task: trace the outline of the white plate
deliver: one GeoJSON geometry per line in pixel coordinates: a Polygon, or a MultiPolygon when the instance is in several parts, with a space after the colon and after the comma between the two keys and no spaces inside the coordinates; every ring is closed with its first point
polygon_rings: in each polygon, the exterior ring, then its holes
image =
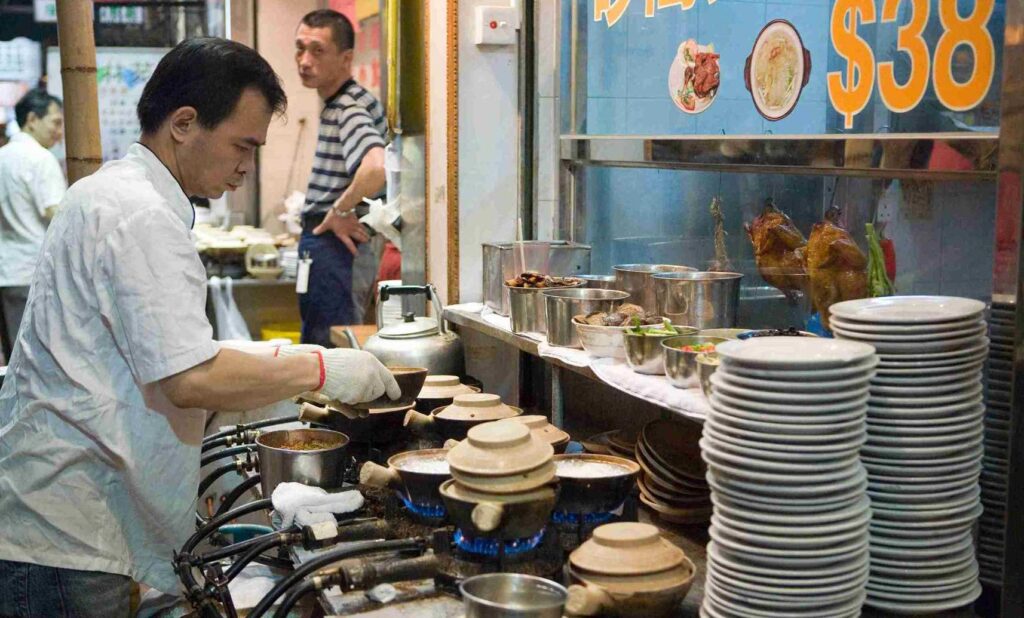
{"type": "MultiPolygon", "coordinates": [[[[977,487],[977,482],[961,482],[957,484],[947,485],[948,489],[941,491],[933,491],[926,493],[913,493],[893,491],[877,491],[870,482],[866,493],[872,500],[873,504],[887,505],[895,501],[904,506],[915,505],[931,505],[947,500],[955,500],[971,491],[972,487],[977,487]]],[[[984,503],[984,496],[982,492],[981,496],[984,503]]]]}
{"type": "Polygon", "coordinates": [[[730,382],[728,372],[716,372],[712,374],[710,379],[713,386],[713,392],[720,392],[742,400],[750,401],[754,405],[764,402],[788,404],[811,405],[844,405],[849,406],[856,405],[856,401],[863,398],[869,392],[869,386],[866,381],[860,382],[852,389],[827,388],[811,392],[779,392],[750,387],[730,382]]]}
{"type": "Polygon", "coordinates": [[[868,334],[932,334],[950,330],[960,330],[986,323],[977,317],[973,316],[959,320],[941,323],[907,324],[894,324],[863,322],[848,320],[832,314],[830,318],[830,326],[838,326],[843,329],[855,332],[862,332],[868,334]]]}
{"type": "Polygon", "coordinates": [[[914,470],[910,470],[908,474],[902,476],[898,476],[876,473],[871,475],[871,482],[876,486],[902,485],[907,487],[906,491],[928,492],[929,488],[941,483],[950,483],[963,480],[969,480],[976,482],[981,471],[978,466],[968,466],[938,478],[934,475],[917,475],[914,470]]]}
{"type": "Polygon", "coordinates": [[[959,571],[943,576],[936,576],[928,578],[908,579],[881,576],[872,578],[867,587],[870,593],[881,595],[882,594],[899,595],[904,594],[908,591],[925,595],[936,594],[943,594],[948,590],[958,590],[975,581],[978,575],[979,570],[977,562],[972,562],[959,571]]]}
{"type": "Polygon", "coordinates": [[[961,539],[956,542],[928,548],[901,548],[875,545],[871,547],[870,562],[898,566],[918,564],[926,564],[930,566],[948,565],[962,560],[964,555],[972,555],[974,551],[973,539],[969,530],[961,534],[961,539]]]}
{"type": "Polygon", "coordinates": [[[909,333],[891,332],[880,333],[863,330],[853,330],[842,327],[834,321],[829,325],[833,333],[843,339],[863,340],[869,342],[874,346],[876,342],[893,343],[925,343],[943,341],[952,339],[983,335],[987,333],[987,325],[982,321],[978,321],[965,327],[945,329],[941,328],[928,332],[909,333]]]}
{"type": "Polygon", "coordinates": [[[802,435],[782,433],[766,434],[760,431],[754,431],[736,426],[713,422],[709,419],[704,425],[705,429],[712,426],[717,433],[746,441],[757,441],[762,442],[770,440],[779,451],[788,448],[801,452],[846,450],[851,442],[858,443],[864,440],[863,423],[848,424],[848,428],[842,432],[834,433],[830,432],[825,435],[802,435]]]}
{"type": "Polygon", "coordinates": [[[901,462],[897,465],[884,465],[861,460],[870,476],[927,478],[944,477],[949,474],[960,471],[972,471],[982,462],[980,453],[976,458],[967,461],[950,464],[928,465],[913,465],[906,462],[901,462]]]}
{"type": "Polygon", "coordinates": [[[848,416],[853,412],[863,411],[868,398],[868,393],[864,393],[860,398],[830,403],[809,403],[805,402],[791,403],[766,402],[749,400],[742,397],[735,396],[730,392],[726,392],[713,389],[711,400],[712,406],[718,405],[746,411],[754,411],[762,413],[803,416],[810,415],[826,418],[833,415],[837,417],[848,416]]]}
{"type": "Polygon", "coordinates": [[[975,399],[982,394],[983,389],[981,383],[975,383],[960,391],[950,394],[931,396],[909,396],[903,397],[887,395],[873,396],[869,399],[869,407],[873,408],[882,407],[907,407],[916,408],[952,405],[975,399]]]}
{"type": "Polygon", "coordinates": [[[881,546],[891,549],[899,549],[903,548],[912,549],[924,549],[946,545],[951,546],[957,544],[963,539],[964,533],[962,532],[944,536],[937,536],[933,535],[923,538],[909,538],[888,536],[880,533],[878,529],[873,529],[871,533],[870,541],[873,547],[881,546]]]}
{"type": "Polygon", "coordinates": [[[802,549],[814,549],[831,546],[840,542],[862,538],[867,538],[868,523],[871,519],[871,510],[865,509],[861,514],[847,523],[804,527],[772,526],[730,518],[726,513],[716,510],[711,519],[712,523],[722,531],[758,547],[802,549]]]}
{"type": "Polygon", "coordinates": [[[771,440],[771,436],[756,433],[757,441],[737,437],[721,430],[721,427],[706,423],[703,430],[705,436],[712,437],[720,447],[756,458],[775,459],[783,461],[814,461],[831,458],[844,458],[859,451],[860,446],[864,443],[864,435],[860,432],[852,439],[836,444],[798,446],[788,443],[781,443],[771,440]]]}
{"type": "Polygon", "coordinates": [[[701,456],[709,465],[722,466],[730,466],[756,468],[758,472],[802,475],[820,472],[840,471],[856,465],[857,460],[856,453],[840,458],[835,458],[822,461],[772,461],[765,459],[754,459],[747,455],[731,452],[710,436],[706,436],[700,439],[701,456]]]}
{"type": "Polygon", "coordinates": [[[780,534],[780,530],[791,530],[793,534],[804,536],[812,535],[822,536],[854,527],[853,521],[863,520],[865,524],[871,518],[871,501],[865,496],[859,497],[856,502],[846,507],[818,513],[786,513],[766,512],[733,502],[727,498],[723,500],[712,493],[712,500],[716,513],[724,516],[742,528],[751,525],[761,525],[772,528],[765,528],[764,534],[780,534]]]}
{"type": "Polygon", "coordinates": [[[921,430],[934,429],[936,433],[946,430],[947,426],[981,421],[986,418],[986,407],[978,403],[973,409],[965,408],[955,415],[931,418],[888,418],[869,413],[868,419],[869,429],[881,432],[891,427],[909,430],[923,429],[921,430]]]}
{"type": "Polygon", "coordinates": [[[837,542],[820,548],[808,549],[787,548],[783,549],[763,547],[750,544],[729,534],[728,531],[724,531],[713,523],[709,528],[709,537],[723,547],[744,555],[752,562],[763,565],[779,565],[786,564],[808,568],[815,565],[827,565],[848,560],[853,556],[859,555],[869,545],[867,532],[863,532],[863,537],[852,541],[837,542]]]}
{"type": "Polygon", "coordinates": [[[907,459],[915,460],[922,459],[940,459],[944,460],[948,457],[956,455],[971,449],[970,453],[976,452],[975,446],[982,444],[982,437],[980,431],[973,436],[965,436],[963,440],[949,444],[933,445],[883,445],[868,443],[861,447],[861,454],[868,457],[887,458],[895,462],[901,462],[907,459]]]}
{"type": "Polygon", "coordinates": [[[978,484],[978,479],[973,476],[950,480],[940,480],[930,483],[902,483],[898,481],[886,482],[869,479],[868,486],[866,492],[873,496],[893,496],[901,500],[905,503],[920,502],[933,502],[942,499],[947,496],[955,496],[961,494],[978,484]]]}
{"type": "Polygon", "coordinates": [[[848,501],[850,497],[863,492],[867,485],[867,476],[863,469],[858,468],[853,475],[833,481],[819,483],[792,485],[765,485],[757,480],[753,482],[718,473],[715,469],[708,469],[707,480],[712,489],[729,495],[744,496],[764,503],[784,505],[802,503],[809,506],[814,505],[835,504],[848,501]]]}
{"type": "Polygon", "coordinates": [[[860,571],[868,562],[868,552],[866,551],[851,559],[828,568],[804,571],[790,570],[782,572],[748,563],[741,554],[732,553],[710,540],[707,546],[708,560],[728,569],[734,577],[745,579],[756,577],[767,584],[782,585],[788,583],[795,586],[804,586],[827,585],[835,582],[837,578],[849,578],[851,574],[860,571]],[[778,577],[784,574],[785,580],[778,577]]]}
{"type": "Polygon", "coordinates": [[[752,378],[775,380],[827,381],[854,378],[854,377],[867,379],[878,363],[878,358],[874,356],[861,362],[849,366],[831,369],[810,369],[806,370],[794,369],[766,369],[736,364],[728,365],[726,369],[719,369],[735,375],[752,378]]]}
{"type": "Polygon", "coordinates": [[[752,618],[776,618],[783,616],[794,618],[855,618],[859,616],[865,595],[863,591],[848,600],[833,604],[823,605],[811,602],[799,607],[781,607],[762,600],[739,596],[729,592],[721,592],[716,588],[719,584],[710,579],[705,586],[705,598],[708,603],[701,607],[702,616],[708,604],[715,606],[713,612],[705,614],[711,618],[732,618],[736,616],[748,616],[752,618]]]}
{"type": "Polygon", "coordinates": [[[982,385],[982,374],[979,370],[949,377],[937,384],[915,384],[911,379],[897,379],[896,383],[884,384],[872,380],[871,389],[872,397],[885,396],[896,396],[900,397],[923,396],[931,394],[947,393],[951,391],[962,391],[977,385],[982,385]]]}
{"type": "Polygon", "coordinates": [[[973,508],[979,503],[981,495],[979,486],[975,485],[950,497],[940,498],[933,502],[921,503],[902,502],[898,497],[892,497],[891,501],[880,498],[872,500],[872,508],[879,521],[921,521],[929,519],[940,519],[973,508]]]}
{"type": "Polygon", "coordinates": [[[775,604],[781,608],[793,606],[801,607],[809,603],[818,604],[837,602],[859,594],[868,578],[867,565],[853,577],[842,583],[810,588],[776,587],[743,582],[732,578],[714,569],[713,563],[708,563],[708,578],[724,589],[746,598],[757,599],[775,604]]]}
{"type": "Polygon", "coordinates": [[[903,595],[886,595],[879,593],[868,592],[864,605],[870,607],[884,611],[901,614],[929,615],[966,606],[972,603],[981,595],[982,589],[977,581],[968,583],[963,589],[968,591],[961,594],[959,592],[954,596],[928,595],[909,590],[903,595]]]}
{"type": "Polygon", "coordinates": [[[944,323],[982,316],[986,307],[984,302],[971,299],[939,296],[891,296],[889,297],[867,298],[841,302],[833,305],[829,309],[830,313],[844,320],[867,323],[903,324],[944,323]]]}
{"type": "Polygon", "coordinates": [[[938,467],[943,467],[955,464],[969,463],[978,458],[982,457],[984,449],[979,438],[975,443],[959,447],[958,452],[945,454],[940,457],[930,457],[926,455],[914,457],[915,450],[895,448],[892,453],[880,456],[861,452],[861,462],[878,467],[890,465],[897,465],[906,469],[918,468],[932,470],[938,467]]]}
{"type": "Polygon", "coordinates": [[[737,388],[746,388],[752,391],[769,392],[780,392],[789,394],[804,393],[812,393],[816,394],[825,393],[837,394],[853,392],[868,386],[869,374],[863,374],[850,378],[839,380],[808,381],[797,379],[784,380],[751,378],[734,372],[735,367],[731,367],[727,370],[715,371],[711,378],[716,377],[737,388]]]}
{"type": "MultiPolygon", "coordinates": [[[[708,459],[709,449],[704,447],[703,457],[708,464],[708,469],[713,472],[726,483],[732,480],[744,481],[758,483],[769,483],[776,484],[775,490],[786,488],[792,490],[795,495],[816,494],[819,490],[818,486],[841,482],[850,478],[860,471],[856,458],[847,459],[846,465],[817,474],[794,472],[786,473],[764,472],[733,463],[722,457],[715,457],[713,462],[708,459]]],[[[751,462],[744,462],[747,466],[751,462]]]]}
{"type": "Polygon", "coordinates": [[[894,537],[918,536],[918,531],[923,535],[929,535],[933,537],[943,536],[943,530],[951,531],[964,527],[971,527],[984,510],[979,502],[974,502],[973,504],[955,509],[950,509],[948,515],[931,520],[910,521],[904,520],[883,520],[876,517],[871,523],[871,530],[894,537]]]}
{"type": "Polygon", "coordinates": [[[853,341],[808,337],[760,337],[743,341],[737,340],[727,341],[716,346],[716,351],[722,359],[723,364],[733,364],[772,369],[810,369],[841,368],[862,363],[874,355],[874,349],[869,345],[853,341]]]}
{"type": "Polygon", "coordinates": [[[940,372],[948,371],[952,367],[969,363],[991,361],[987,346],[969,353],[935,358],[931,358],[927,355],[922,356],[908,355],[889,355],[885,361],[880,359],[876,369],[882,371],[889,371],[899,369],[925,369],[940,372]]]}
{"type": "Polygon", "coordinates": [[[856,340],[872,345],[882,357],[894,354],[917,355],[939,352],[957,352],[972,348],[981,342],[988,343],[988,337],[982,333],[950,339],[916,342],[898,342],[867,340],[842,334],[839,340],[850,341],[856,340]]]}
{"type": "Polygon", "coordinates": [[[943,364],[949,364],[966,362],[987,355],[989,343],[985,336],[972,345],[944,351],[924,351],[916,349],[909,349],[903,352],[879,354],[879,367],[902,363],[907,364],[922,363],[938,365],[943,364]]]}
{"type": "Polygon", "coordinates": [[[915,565],[911,567],[894,567],[886,566],[872,562],[871,566],[872,578],[876,574],[881,577],[888,577],[908,580],[929,577],[940,577],[957,572],[969,565],[974,559],[973,554],[969,553],[961,560],[950,566],[943,566],[933,567],[929,565],[915,565]]]}
{"type": "Polygon", "coordinates": [[[938,375],[956,373],[969,370],[984,365],[985,359],[983,355],[979,355],[978,359],[953,364],[930,367],[898,366],[899,367],[878,367],[874,375],[874,379],[883,378],[892,378],[908,376],[913,377],[931,375],[938,375]]]}
{"type": "Polygon", "coordinates": [[[955,442],[959,443],[979,437],[983,434],[983,428],[980,417],[958,425],[920,426],[907,427],[891,426],[878,426],[868,423],[866,445],[873,447],[892,447],[901,446],[914,448],[918,447],[937,446],[955,442]]]}
{"type": "Polygon", "coordinates": [[[893,375],[877,374],[869,381],[873,387],[922,387],[933,388],[940,387],[953,381],[961,381],[982,372],[982,364],[980,363],[971,364],[960,370],[935,374],[920,374],[908,373],[900,375],[893,375]]]}
{"type": "Polygon", "coordinates": [[[909,419],[919,419],[960,417],[971,414],[982,404],[982,398],[979,394],[973,400],[938,406],[914,407],[891,407],[880,405],[871,405],[868,409],[868,418],[909,419]]]}

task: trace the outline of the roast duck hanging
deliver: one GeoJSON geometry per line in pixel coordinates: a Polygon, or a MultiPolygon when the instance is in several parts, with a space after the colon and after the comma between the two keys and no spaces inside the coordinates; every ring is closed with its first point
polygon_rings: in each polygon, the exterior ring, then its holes
{"type": "Polygon", "coordinates": [[[866,297],[868,293],[867,280],[867,258],[846,230],[838,224],[840,209],[832,206],[826,213],[824,219],[813,226],[809,239],[805,240],[802,234],[789,217],[775,206],[770,198],[765,203],[763,211],[746,229],[753,245],[756,263],[761,274],[766,281],[792,299],[800,292],[810,293],[813,308],[821,315],[823,325],[828,329],[830,316],[829,307],[837,302],[866,297]]]}

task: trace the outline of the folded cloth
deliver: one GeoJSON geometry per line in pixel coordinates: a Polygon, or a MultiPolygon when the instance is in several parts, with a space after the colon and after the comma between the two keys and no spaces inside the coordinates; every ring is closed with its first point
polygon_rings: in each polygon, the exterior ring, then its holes
{"type": "Polygon", "coordinates": [[[538,353],[541,357],[557,359],[567,364],[578,367],[588,367],[594,359],[584,350],[549,345],[545,339],[538,346],[538,353]]]}
{"type": "Polygon", "coordinates": [[[484,308],[481,313],[481,315],[485,322],[495,327],[506,331],[511,332],[511,322],[510,317],[500,315],[488,308],[484,308]]]}
{"type": "Polygon", "coordinates": [[[671,410],[689,418],[703,422],[710,412],[710,407],[700,388],[681,389],[674,387],[664,375],[644,375],[632,371],[624,361],[610,358],[593,359],[590,368],[601,380],[618,389],[654,404],[671,410]]]}
{"type": "Polygon", "coordinates": [[[274,510],[280,515],[283,527],[290,527],[293,522],[305,527],[327,521],[335,521],[334,515],[356,511],[364,505],[364,498],[358,490],[347,490],[331,494],[324,489],[293,482],[283,482],[276,487],[271,497],[274,510]]]}
{"type": "Polygon", "coordinates": [[[484,304],[477,302],[471,302],[459,304],[449,305],[444,309],[447,311],[456,311],[464,313],[479,314],[484,310],[484,304]]]}

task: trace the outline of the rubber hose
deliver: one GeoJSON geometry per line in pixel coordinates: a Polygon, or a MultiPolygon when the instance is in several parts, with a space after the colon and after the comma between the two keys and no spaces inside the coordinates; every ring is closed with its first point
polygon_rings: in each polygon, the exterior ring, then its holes
{"type": "Polygon", "coordinates": [[[255,444],[246,444],[213,452],[202,457],[201,462],[201,468],[215,461],[227,457],[254,452],[257,450],[255,444]]]}
{"type": "Polygon", "coordinates": [[[202,443],[201,452],[205,453],[210,450],[216,448],[220,446],[226,446],[228,442],[232,440],[233,436],[225,436],[209,442],[205,441],[202,443]]]}
{"type": "Polygon", "coordinates": [[[203,555],[199,557],[199,562],[205,564],[227,558],[242,553],[257,544],[276,535],[283,533],[296,533],[300,531],[299,526],[292,526],[285,529],[268,533],[239,542],[203,555]]]}
{"type": "Polygon", "coordinates": [[[230,472],[238,470],[238,467],[236,462],[231,462],[217,468],[203,478],[199,486],[197,496],[201,498],[203,495],[216,480],[230,472]]]}
{"type": "Polygon", "coordinates": [[[226,497],[213,516],[221,515],[231,509],[236,501],[247,491],[260,483],[261,479],[260,474],[256,474],[247,478],[240,484],[233,489],[226,497]]]}
{"type": "Polygon", "coordinates": [[[289,416],[279,417],[258,421],[251,423],[239,424],[230,429],[206,436],[203,440],[204,443],[217,439],[241,433],[248,430],[261,428],[273,425],[299,421],[299,415],[291,415],[289,416]]]}
{"type": "Polygon", "coordinates": [[[303,597],[317,588],[316,584],[311,580],[304,580],[290,592],[285,597],[278,609],[274,614],[274,618],[287,618],[290,611],[303,597]]]}
{"type": "Polygon", "coordinates": [[[277,583],[249,614],[247,618],[260,618],[272,607],[274,603],[283,593],[302,580],[308,575],[331,563],[365,554],[387,551],[417,549],[423,542],[419,539],[400,539],[389,541],[372,541],[350,546],[319,555],[300,566],[285,579],[277,583]]]}

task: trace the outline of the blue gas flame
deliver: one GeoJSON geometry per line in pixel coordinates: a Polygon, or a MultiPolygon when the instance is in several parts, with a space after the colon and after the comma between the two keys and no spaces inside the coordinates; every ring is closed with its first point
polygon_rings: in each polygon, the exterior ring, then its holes
{"type": "Polygon", "coordinates": [[[605,513],[591,513],[581,514],[558,511],[553,511],[551,518],[552,523],[563,524],[579,525],[581,517],[583,524],[587,525],[604,523],[610,520],[614,517],[614,513],[609,512],[605,513]]]}
{"type": "Polygon", "coordinates": [[[510,556],[530,551],[538,546],[544,538],[545,529],[530,537],[508,541],[485,538],[472,538],[465,535],[461,529],[456,529],[454,536],[456,547],[468,553],[487,556],[498,556],[500,547],[504,543],[504,556],[510,556]]]}
{"type": "Polygon", "coordinates": [[[446,510],[443,505],[417,504],[413,502],[403,493],[397,493],[406,508],[415,515],[427,518],[438,519],[446,517],[446,510]]]}

